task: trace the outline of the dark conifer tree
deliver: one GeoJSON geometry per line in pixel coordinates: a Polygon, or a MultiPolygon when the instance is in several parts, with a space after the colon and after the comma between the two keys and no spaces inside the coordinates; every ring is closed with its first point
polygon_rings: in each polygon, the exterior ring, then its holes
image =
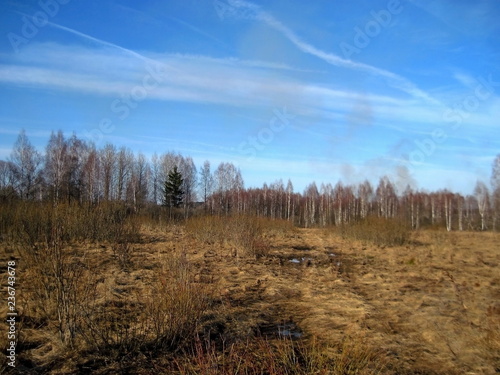
{"type": "Polygon", "coordinates": [[[168,207],[173,207],[178,208],[182,204],[184,196],[184,192],[182,189],[183,179],[181,174],[178,170],[176,165],[169,173],[166,181],[165,182],[164,191],[163,204],[168,207]]]}

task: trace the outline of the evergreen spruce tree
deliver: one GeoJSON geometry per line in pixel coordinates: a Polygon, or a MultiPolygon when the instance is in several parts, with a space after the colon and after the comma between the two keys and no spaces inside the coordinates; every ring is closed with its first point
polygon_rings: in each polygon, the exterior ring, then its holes
{"type": "Polygon", "coordinates": [[[184,193],[182,189],[183,179],[181,174],[178,170],[176,165],[169,173],[166,181],[165,182],[164,191],[163,204],[168,207],[173,207],[177,208],[183,203],[184,193]]]}

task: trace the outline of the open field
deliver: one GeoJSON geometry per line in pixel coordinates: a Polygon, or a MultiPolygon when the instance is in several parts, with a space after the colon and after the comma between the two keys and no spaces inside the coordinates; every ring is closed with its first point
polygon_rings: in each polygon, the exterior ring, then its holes
{"type": "MultiPolygon", "coordinates": [[[[26,266],[28,261],[18,249],[3,246],[1,263],[16,256],[18,272],[18,305],[21,318],[18,351],[18,371],[25,373],[111,373],[154,374],[160,373],[203,374],[265,373],[272,374],[310,373],[337,374],[493,374],[500,372],[500,237],[499,233],[427,231],[413,232],[409,241],[401,246],[380,246],[343,237],[335,229],[299,229],[283,224],[268,225],[264,222],[262,235],[257,241],[233,240],[230,232],[223,236],[206,232],[206,225],[142,226],[140,239],[120,245],[104,242],[99,245],[84,242],[70,246],[72,260],[77,259],[83,270],[76,277],[77,281],[74,314],[58,324],[45,316],[41,306],[36,305],[36,292],[26,281],[37,279],[26,266]],[[57,337],[62,323],[74,326],[74,338],[57,337]],[[168,312],[170,321],[162,320],[168,312]]],[[[6,303],[1,305],[0,314],[6,316],[6,303]]],[[[1,345],[6,348],[6,335],[2,334],[1,345]]],[[[6,280],[6,267],[2,266],[2,280],[6,280]]],[[[2,352],[3,372],[7,370],[2,352]]]]}

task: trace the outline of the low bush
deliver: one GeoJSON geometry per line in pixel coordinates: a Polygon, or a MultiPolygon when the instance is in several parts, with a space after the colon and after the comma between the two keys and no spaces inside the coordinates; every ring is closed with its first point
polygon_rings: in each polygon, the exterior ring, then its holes
{"type": "MultiPolygon", "coordinates": [[[[17,352],[19,360],[24,364],[29,362],[49,369],[76,354],[106,363],[118,363],[124,358],[139,357],[145,353],[176,353],[193,345],[205,314],[211,309],[216,285],[195,283],[195,271],[185,257],[172,255],[164,259],[153,280],[136,285],[137,292],[129,294],[124,298],[108,286],[105,280],[99,277],[82,252],[65,244],[56,236],[51,244],[40,246],[36,252],[29,250],[21,253],[19,268],[25,270],[22,274],[23,284],[18,293],[22,296],[19,305],[23,321],[29,322],[23,335],[36,333],[38,339],[21,337],[19,342],[28,341],[28,346],[19,345],[17,352]]],[[[91,368],[101,365],[91,363],[91,368]]]]}
{"type": "Polygon", "coordinates": [[[192,343],[199,328],[202,317],[209,311],[214,294],[214,286],[195,283],[195,271],[183,255],[176,257],[170,257],[166,259],[158,276],[149,289],[146,298],[144,310],[145,314],[144,318],[149,322],[148,327],[149,345],[157,349],[166,349],[170,351],[174,351],[185,346],[186,343],[192,343]]]}
{"type": "Polygon", "coordinates": [[[154,280],[143,290],[125,303],[107,298],[96,298],[82,308],[80,328],[79,332],[84,345],[90,352],[94,352],[111,359],[132,355],[136,355],[141,352],[158,351],[175,352],[191,344],[196,336],[202,318],[209,308],[213,294],[213,287],[206,285],[201,286],[194,282],[194,272],[190,265],[184,257],[173,256],[166,259],[154,280]]]}
{"type": "Polygon", "coordinates": [[[226,242],[243,249],[252,255],[259,257],[267,255],[269,248],[266,237],[272,231],[276,232],[291,229],[291,224],[278,223],[272,220],[243,215],[236,215],[227,217],[209,216],[202,216],[189,219],[186,224],[186,231],[198,241],[211,245],[216,244],[222,245],[226,242]]]}
{"type": "Polygon", "coordinates": [[[139,226],[127,207],[121,203],[108,202],[96,206],[72,204],[60,204],[56,206],[46,202],[20,202],[16,204],[12,203],[5,206],[0,206],[0,225],[2,236],[5,241],[34,246],[50,239],[55,227],[59,228],[63,240],[67,242],[76,241],[85,241],[100,242],[104,241],[113,242],[123,241],[126,235],[127,241],[131,242],[139,240],[139,226]]]}
{"type": "Polygon", "coordinates": [[[411,231],[407,224],[400,220],[375,217],[369,217],[358,222],[342,225],[336,228],[336,229],[343,237],[363,241],[369,241],[379,246],[392,246],[403,245],[409,241],[411,231]]]}
{"type": "Polygon", "coordinates": [[[200,242],[211,245],[218,243],[221,244],[227,239],[228,239],[227,234],[229,227],[228,219],[215,216],[201,216],[190,218],[186,223],[186,230],[190,235],[200,242]]]}
{"type": "Polygon", "coordinates": [[[47,231],[44,235],[45,239],[36,238],[35,232],[28,233],[24,231],[26,242],[18,242],[19,267],[22,271],[22,278],[23,282],[19,290],[24,299],[20,307],[24,310],[23,316],[42,322],[47,322],[47,331],[56,333],[59,340],[64,346],[73,347],[77,336],[81,307],[85,305],[93,295],[93,285],[88,278],[94,274],[86,259],[84,252],[74,247],[68,246],[67,234],[60,218],[52,218],[47,222],[41,222],[47,231]]]}

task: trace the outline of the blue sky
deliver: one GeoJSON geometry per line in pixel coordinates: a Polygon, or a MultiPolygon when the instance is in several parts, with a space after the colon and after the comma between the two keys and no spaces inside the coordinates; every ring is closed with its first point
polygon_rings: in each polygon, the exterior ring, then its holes
{"type": "Polygon", "coordinates": [[[176,151],[193,158],[199,167],[207,158],[215,168],[220,161],[229,161],[240,167],[247,187],[290,178],[299,192],[311,181],[357,183],[367,178],[376,184],[379,177],[387,174],[401,189],[408,184],[420,189],[434,190],[444,188],[471,194],[477,180],[489,181],[493,159],[500,151],[500,3],[495,0],[384,0],[380,1],[300,0],[245,1],[241,0],[112,0],[90,1],[69,0],[3,1],[0,6],[0,159],[7,158],[20,129],[24,128],[33,144],[43,151],[52,130],[75,134],[100,146],[108,142],[147,154],[176,151]]]}

